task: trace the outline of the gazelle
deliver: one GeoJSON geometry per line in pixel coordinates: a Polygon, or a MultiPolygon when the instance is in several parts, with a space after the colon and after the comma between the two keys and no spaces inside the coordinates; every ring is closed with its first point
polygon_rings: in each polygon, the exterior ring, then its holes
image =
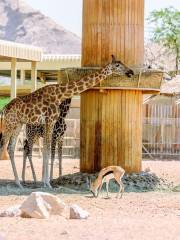
{"type": "Polygon", "coordinates": [[[120,187],[119,191],[117,195],[117,199],[118,198],[121,191],[121,196],[120,196],[121,198],[124,191],[124,186],[121,180],[122,180],[123,174],[124,176],[125,171],[122,167],[118,166],[109,166],[105,168],[104,168],[99,172],[98,176],[94,182],[92,183],[90,183],[90,191],[93,193],[94,197],[98,197],[98,195],[100,192],[102,188],[104,181],[106,184],[107,197],[109,197],[109,181],[114,178],[119,185],[120,187]]]}

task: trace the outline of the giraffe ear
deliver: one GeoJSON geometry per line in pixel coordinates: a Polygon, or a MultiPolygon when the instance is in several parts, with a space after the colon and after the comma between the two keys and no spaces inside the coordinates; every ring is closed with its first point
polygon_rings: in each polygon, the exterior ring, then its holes
{"type": "Polygon", "coordinates": [[[112,63],[115,63],[116,61],[116,59],[114,55],[110,55],[112,56],[112,63]]]}

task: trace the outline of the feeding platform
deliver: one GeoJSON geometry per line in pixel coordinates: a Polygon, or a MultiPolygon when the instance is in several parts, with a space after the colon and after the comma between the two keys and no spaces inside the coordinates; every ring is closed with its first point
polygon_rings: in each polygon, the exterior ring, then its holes
{"type": "MultiPolygon", "coordinates": [[[[135,75],[131,77],[127,77],[126,75],[121,75],[113,74],[105,79],[105,80],[100,83],[102,84],[98,84],[92,89],[118,89],[139,90],[143,91],[143,93],[159,92],[160,90],[161,85],[163,76],[163,72],[158,70],[139,71],[138,69],[133,69],[135,73],[135,75]]],[[[75,82],[86,76],[94,73],[100,70],[102,68],[97,68],[83,67],[81,68],[64,68],[60,70],[60,76],[61,84],[65,84],[68,82],[75,82]]]]}

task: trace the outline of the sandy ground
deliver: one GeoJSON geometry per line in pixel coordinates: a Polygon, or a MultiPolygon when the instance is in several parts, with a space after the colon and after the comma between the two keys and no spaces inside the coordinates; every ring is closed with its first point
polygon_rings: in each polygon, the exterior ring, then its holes
{"type": "MultiPolygon", "coordinates": [[[[90,194],[56,194],[68,205],[75,203],[90,212],[90,217],[86,220],[69,220],[67,215],[64,217],[54,216],[47,220],[28,219],[16,218],[0,218],[0,240],[4,239],[11,240],[42,240],[46,239],[53,240],[61,239],[66,240],[91,240],[102,239],[100,240],[136,239],[147,240],[145,239],[160,240],[180,240],[180,192],[149,192],[147,193],[125,193],[122,199],[116,199],[114,194],[111,194],[111,199],[105,199],[103,193],[98,199],[92,198],[90,194]]],[[[164,177],[176,185],[180,184],[180,161],[143,161],[143,170],[147,167],[151,167],[152,171],[159,175],[164,177]]],[[[4,194],[0,191],[0,208],[4,209],[16,204],[20,204],[27,196],[23,195],[19,196],[18,195],[4,194]]],[[[1,161],[0,175],[2,179],[0,185],[7,179],[13,179],[10,161],[1,161]]],[[[63,164],[63,173],[73,173],[79,170],[79,160],[66,159],[63,164]]],[[[35,166],[39,180],[41,175],[41,159],[34,159],[35,166]]],[[[16,158],[19,174],[22,166],[22,162],[21,158],[16,158]]],[[[27,171],[27,179],[31,179],[30,169],[28,166],[27,171]]],[[[56,165],[55,170],[55,175],[57,176],[58,169],[56,165]]]]}

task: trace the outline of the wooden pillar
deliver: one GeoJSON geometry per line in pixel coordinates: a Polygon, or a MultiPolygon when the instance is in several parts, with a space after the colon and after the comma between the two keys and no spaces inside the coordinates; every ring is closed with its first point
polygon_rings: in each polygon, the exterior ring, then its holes
{"type": "Polygon", "coordinates": [[[11,99],[16,98],[17,90],[17,62],[16,58],[12,58],[11,61],[11,99]]]}
{"type": "Polygon", "coordinates": [[[25,71],[26,70],[22,69],[20,71],[20,77],[21,85],[24,85],[25,81],[25,71]]]}
{"type": "Polygon", "coordinates": [[[32,92],[36,90],[37,88],[37,63],[33,61],[32,63],[31,70],[31,74],[32,88],[31,87],[32,92]]]}
{"type": "Polygon", "coordinates": [[[82,44],[82,66],[103,66],[108,63],[111,59],[111,55],[113,54],[124,62],[129,65],[139,65],[143,64],[144,50],[144,0],[117,0],[119,1],[111,0],[83,0],[83,21],[82,44]]]}
{"type": "Polygon", "coordinates": [[[61,84],[61,77],[59,69],[57,72],[57,83],[60,84],[61,84]]]}
{"type": "MultiPolygon", "coordinates": [[[[139,172],[141,168],[142,142],[142,91],[130,90],[107,89],[104,93],[92,89],[81,94],[81,153],[80,170],[86,172],[93,172],[109,165],[121,165],[127,172],[139,172]]],[[[120,0],[116,1],[112,0],[83,0],[83,23],[82,46],[82,66],[103,66],[111,61],[111,55],[113,54],[128,65],[135,66],[143,64],[144,46],[144,0],[120,0]]]]}

